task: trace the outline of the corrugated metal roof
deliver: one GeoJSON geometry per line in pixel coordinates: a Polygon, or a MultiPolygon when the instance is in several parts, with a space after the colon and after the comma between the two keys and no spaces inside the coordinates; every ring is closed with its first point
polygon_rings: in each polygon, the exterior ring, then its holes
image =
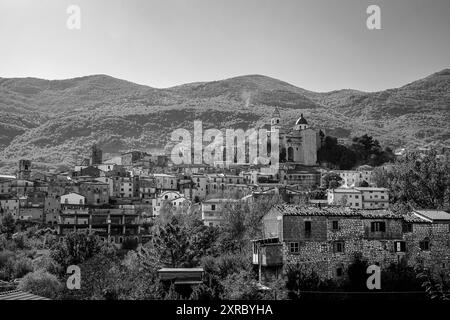
{"type": "Polygon", "coordinates": [[[450,213],[447,212],[442,210],[414,210],[414,213],[425,218],[427,218],[431,220],[449,220],[450,222],[450,213]]]}
{"type": "Polygon", "coordinates": [[[13,291],[8,291],[0,293],[0,300],[52,300],[47,298],[36,295],[18,290],[11,290],[13,291]]]}
{"type": "Polygon", "coordinates": [[[405,222],[414,223],[430,223],[430,221],[426,220],[423,218],[416,216],[412,214],[408,214],[403,216],[405,222]]]}

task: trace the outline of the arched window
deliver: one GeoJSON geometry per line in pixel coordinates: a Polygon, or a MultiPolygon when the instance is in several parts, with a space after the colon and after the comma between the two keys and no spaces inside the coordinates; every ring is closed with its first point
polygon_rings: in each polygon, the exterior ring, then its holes
{"type": "Polygon", "coordinates": [[[288,150],[288,161],[294,161],[294,154],[293,150],[294,151],[292,147],[289,147],[288,150]]]}

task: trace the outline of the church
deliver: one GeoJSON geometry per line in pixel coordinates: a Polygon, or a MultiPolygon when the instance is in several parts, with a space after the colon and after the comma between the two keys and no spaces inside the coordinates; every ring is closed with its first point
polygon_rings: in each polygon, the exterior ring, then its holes
{"type": "Polygon", "coordinates": [[[280,142],[279,144],[280,150],[280,162],[285,162],[307,166],[317,166],[317,151],[320,147],[321,143],[321,131],[317,131],[309,126],[308,121],[303,117],[302,113],[291,130],[286,130],[281,124],[281,119],[279,110],[276,107],[271,117],[271,131],[278,129],[280,142]]]}

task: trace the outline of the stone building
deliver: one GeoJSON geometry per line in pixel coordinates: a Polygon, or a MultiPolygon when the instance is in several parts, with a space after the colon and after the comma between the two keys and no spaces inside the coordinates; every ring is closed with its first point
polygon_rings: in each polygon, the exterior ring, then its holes
{"type": "Polygon", "coordinates": [[[126,152],[121,154],[121,165],[126,166],[132,166],[136,164],[136,162],[137,162],[142,159],[146,156],[150,156],[148,154],[142,151],[138,151],[134,150],[136,151],[132,151],[126,152]]]}
{"type": "Polygon", "coordinates": [[[91,163],[89,164],[94,165],[101,164],[103,161],[103,154],[101,149],[95,144],[94,144],[91,149],[91,163]]]}
{"type": "Polygon", "coordinates": [[[21,159],[19,162],[19,166],[18,179],[26,180],[30,180],[31,170],[31,161],[29,160],[21,159]]]}
{"type": "Polygon", "coordinates": [[[307,166],[313,166],[317,165],[317,151],[320,147],[320,132],[310,127],[310,126],[302,113],[297,120],[293,128],[286,130],[281,124],[279,108],[275,108],[271,118],[271,131],[278,130],[280,142],[279,146],[281,153],[286,158],[279,161],[287,160],[289,162],[307,166]]]}
{"type": "Polygon", "coordinates": [[[260,264],[265,274],[281,275],[286,266],[299,264],[318,273],[321,278],[338,280],[345,277],[348,266],[354,261],[354,256],[358,255],[367,260],[369,264],[378,264],[381,268],[385,268],[392,264],[403,260],[409,265],[431,267],[435,270],[450,272],[450,232],[448,224],[438,222],[434,223],[412,214],[404,216],[396,215],[388,210],[356,210],[338,207],[314,208],[283,204],[275,206],[269,211],[263,219],[264,238],[253,241],[253,264],[260,264]]]}
{"type": "Polygon", "coordinates": [[[86,197],[86,204],[94,206],[101,206],[109,203],[110,194],[109,193],[109,184],[96,181],[87,181],[79,183],[79,193],[85,197],[86,197]]]}

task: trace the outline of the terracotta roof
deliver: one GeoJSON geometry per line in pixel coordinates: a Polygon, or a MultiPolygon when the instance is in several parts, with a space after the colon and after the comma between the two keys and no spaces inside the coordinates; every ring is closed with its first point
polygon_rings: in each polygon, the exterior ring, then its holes
{"type": "Polygon", "coordinates": [[[411,222],[424,223],[424,220],[412,215],[405,216],[396,214],[389,210],[383,209],[364,210],[358,209],[353,209],[346,207],[310,207],[298,205],[286,204],[278,204],[273,207],[285,216],[331,216],[354,217],[359,217],[369,219],[403,219],[406,221],[411,222]]]}
{"type": "Polygon", "coordinates": [[[391,210],[381,209],[375,209],[371,210],[358,210],[358,211],[364,219],[365,218],[375,218],[394,219],[403,219],[403,215],[394,214],[391,210]]]}
{"type": "Polygon", "coordinates": [[[285,216],[358,216],[360,215],[357,210],[351,209],[350,208],[332,207],[319,208],[315,207],[309,207],[294,205],[284,204],[280,204],[273,207],[285,216]]]}

